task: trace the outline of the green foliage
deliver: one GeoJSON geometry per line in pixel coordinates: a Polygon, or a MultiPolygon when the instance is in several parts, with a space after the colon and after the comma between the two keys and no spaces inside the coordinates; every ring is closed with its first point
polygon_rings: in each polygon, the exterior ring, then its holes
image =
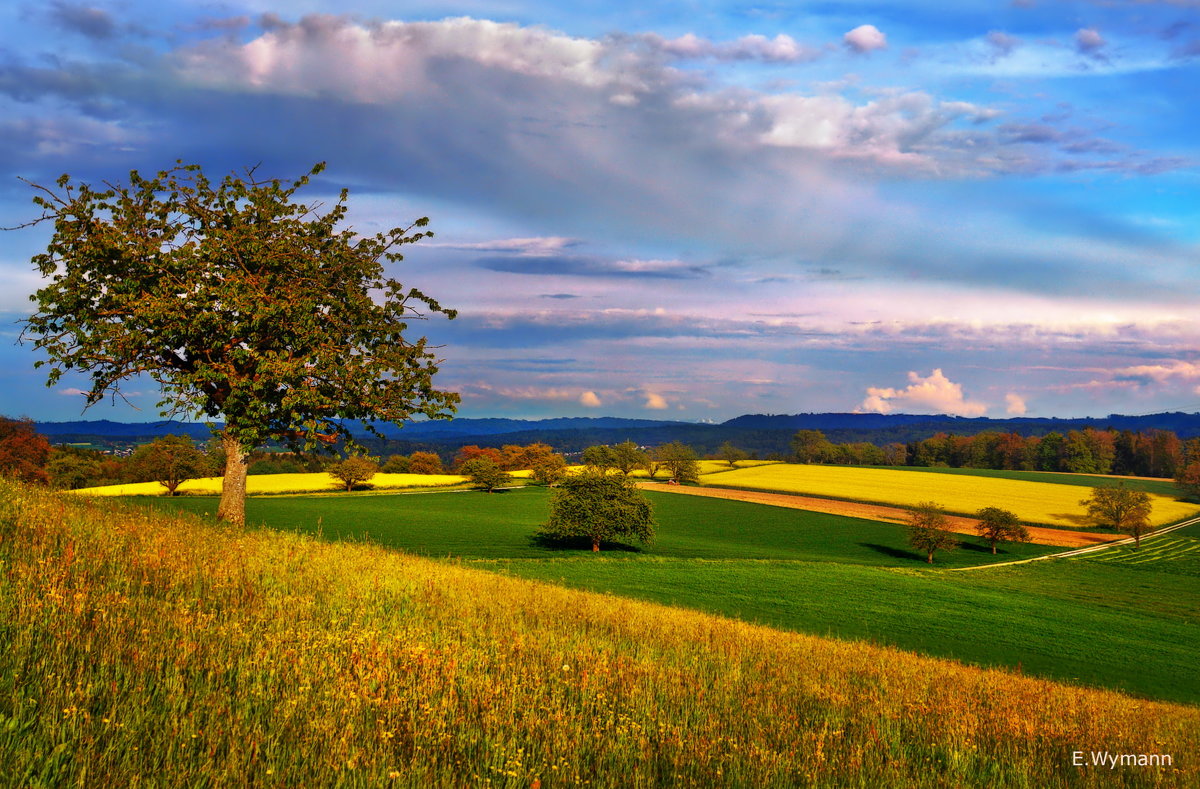
{"type": "Polygon", "coordinates": [[[797,462],[804,464],[825,462],[833,449],[833,445],[829,442],[820,430],[800,430],[793,437],[791,443],[794,456],[797,462]]]}
{"type": "Polygon", "coordinates": [[[909,545],[915,549],[926,553],[927,562],[932,564],[935,552],[939,550],[952,550],[958,547],[960,543],[953,533],[947,530],[948,521],[941,507],[933,502],[921,502],[909,514],[907,537],[909,545]]]}
{"type": "Polygon", "coordinates": [[[748,454],[744,451],[727,441],[719,449],[717,455],[723,460],[733,469],[738,461],[747,459],[748,454]]]}
{"type": "Polygon", "coordinates": [[[206,476],[209,470],[208,458],[189,437],[180,435],[164,436],[138,448],[130,458],[128,464],[131,476],[142,481],[157,481],[165,487],[169,496],[177,495],[178,486],[188,480],[206,476]]]}
{"type": "Polygon", "coordinates": [[[163,415],[188,414],[225,422],[226,478],[222,516],[237,523],[244,518],[245,452],[273,438],[310,449],[343,435],[342,419],[401,422],[416,414],[443,419],[453,411],[458,396],[432,388],[437,363],[424,338],[412,339],[407,322],[426,313],[455,314],[426,295],[384,276],[384,263],[401,260],[396,248],[426,238],[426,219],[363,238],[345,227],[347,193],[344,189],[332,208],[295,202],[296,193],[325,168],[321,163],[292,183],[260,179],[253,170],[212,183],[196,165],[179,165],[150,179],[131,171],[128,186],[110,183],[99,189],[62,175],[55,188],[36,185],[34,201],[55,230],[46,250],[32,261],[48,283],[35,294],[36,312],[26,320],[23,334],[50,358],[49,385],[73,369],[90,374],[89,406],[120,390],[122,382],[145,373],[161,386],[163,415]]]}
{"type": "Polygon", "coordinates": [[[652,543],[656,525],[651,504],[629,477],[591,470],[565,478],[551,500],[549,520],[539,533],[543,537],[557,540],[584,537],[590,539],[593,551],[599,551],[602,541],[633,537],[644,544],[652,543]]]}
{"type": "Polygon", "coordinates": [[[411,460],[408,456],[397,454],[392,454],[381,467],[382,473],[395,474],[411,473],[411,460]]]}
{"type": "Polygon", "coordinates": [[[539,484],[547,486],[556,486],[567,474],[567,464],[563,456],[556,454],[551,454],[537,461],[532,468],[531,478],[539,484]]]}
{"type": "Polygon", "coordinates": [[[375,460],[361,456],[350,456],[341,461],[331,465],[327,469],[328,474],[345,485],[348,492],[353,490],[355,486],[366,483],[379,472],[379,467],[375,460]]]}
{"type": "Polygon", "coordinates": [[[491,492],[512,482],[512,477],[506,472],[493,460],[487,457],[476,457],[466,461],[460,465],[458,472],[469,478],[473,485],[477,488],[491,492]]]}
{"type": "Polygon", "coordinates": [[[627,440],[612,447],[612,454],[615,468],[623,474],[628,475],[635,470],[644,466],[647,460],[647,454],[639,448],[637,444],[631,440],[627,440]]]}
{"type": "Polygon", "coordinates": [[[979,521],[977,528],[979,535],[989,542],[993,554],[997,553],[996,546],[999,541],[1012,541],[1027,542],[1031,539],[1027,528],[1021,524],[1017,515],[1011,511],[991,506],[980,509],[976,516],[979,521]]]}
{"type": "Polygon", "coordinates": [[[616,452],[612,446],[606,445],[593,445],[584,449],[581,457],[583,464],[593,471],[604,472],[618,467],[618,460],[616,452]]]}
{"type": "Polygon", "coordinates": [[[699,480],[699,465],[697,455],[692,448],[680,442],[676,441],[655,448],[654,453],[655,459],[668,469],[673,479],[680,484],[696,484],[699,480]]]}
{"type": "Polygon", "coordinates": [[[53,487],[70,490],[86,487],[96,484],[102,471],[99,459],[75,452],[52,451],[46,467],[49,482],[53,487]]]}
{"type": "Polygon", "coordinates": [[[1152,503],[1149,495],[1142,491],[1131,489],[1119,483],[1117,485],[1096,487],[1092,489],[1092,495],[1088,498],[1080,501],[1080,505],[1087,508],[1088,515],[1097,525],[1129,534],[1134,537],[1136,546],[1140,547],[1141,536],[1150,528],[1149,516],[1152,510],[1152,503]]]}

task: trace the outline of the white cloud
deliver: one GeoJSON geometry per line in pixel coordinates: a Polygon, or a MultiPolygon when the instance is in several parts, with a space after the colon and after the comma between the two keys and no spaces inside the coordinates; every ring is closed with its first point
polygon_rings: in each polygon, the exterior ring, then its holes
{"type": "Polygon", "coordinates": [[[866,399],[859,405],[858,412],[890,413],[894,411],[942,413],[961,416],[980,416],[987,412],[986,404],[965,400],[961,385],[947,379],[941,369],[937,368],[925,379],[915,372],[907,373],[911,384],[903,389],[868,387],[866,399]]]}
{"type": "Polygon", "coordinates": [[[1006,407],[1006,413],[1015,416],[1021,416],[1027,413],[1027,408],[1025,400],[1019,395],[1015,393],[1009,393],[1005,395],[1006,407]]]}
{"type": "Polygon", "coordinates": [[[844,44],[853,51],[859,53],[866,53],[872,51],[887,48],[887,40],[885,34],[871,24],[863,24],[848,32],[843,37],[844,44]]]}
{"type": "Polygon", "coordinates": [[[90,392],[74,387],[67,388],[56,390],[57,394],[65,396],[78,396],[82,395],[86,396],[90,392]]]}
{"type": "Polygon", "coordinates": [[[582,243],[579,239],[555,236],[548,237],[512,238],[477,242],[424,242],[422,247],[479,251],[512,253],[524,256],[542,257],[558,254],[569,248],[577,246],[582,243]]]}
{"type": "Polygon", "coordinates": [[[602,402],[594,391],[585,391],[580,395],[579,400],[581,405],[592,408],[601,406],[602,402]]]}
{"type": "Polygon", "coordinates": [[[730,42],[717,42],[689,33],[673,39],[666,39],[656,34],[646,34],[640,37],[643,43],[655,50],[673,57],[695,59],[705,58],[725,61],[752,60],[780,63],[791,63],[812,61],[821,56],[820,50],[801,44],[787,34],[780,34],[770,39],[761,35],[747,35],[730,42]]]}
{"type": "Polygon", "coordinates": [[[643,407],[652,410],[664,410],[670,408],[667,400],[662,396],[653,392],[646,392],[646,400],[643,407]]]}
{"type": "Polygon", "coordinates": [[[1178,360],[1167,363],[1153,364],[1131,366],[1115,370],[1114,375],[1119,379],[1147,379],[1156,383],[1161,384],[1173,379],[1180,379],[1187,380],[1200,378],[1200,364],[1192,363],[1178,360]]]}

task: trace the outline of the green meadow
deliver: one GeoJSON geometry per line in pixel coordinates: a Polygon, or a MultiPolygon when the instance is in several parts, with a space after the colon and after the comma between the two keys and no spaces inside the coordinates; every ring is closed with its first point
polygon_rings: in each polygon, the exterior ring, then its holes
{"type": "MultiPolygon", "coordinates": [[[[204,518],[52,493],[0,482],[0,786],[46,789],[71,786],[170,787],[697,787],[1124,787],[1197,785],[1200,709],[933,658],[861,640],[832,639],[497,572],[497,559],[441,561],[353,540],[332,540],[268,528],[237,529],[204,518]],[[1074,752],[1165,755],[1158,766],[1076,767],[1074,752]]],[[[677,597],[692,598],[702,582],[745,583],[753,567],[784,571],[745,591],[807,600],[811,609],[852,609],[836,601],[860,586],[855,604],[866,618],[880,601],[866,579],[890,577],[907,582],[891,590],[899,598],[952,602],[951,592],[993,570],[936,573],[831,561],[630,557],[614,553],[561,560],[505,560],[510,566],[580,567],[576,583],[591,584],[584,572],[616,567],[630,581],[660,566],[743,570],[743,575],[701,575],[677,597]]],[[[1144,612],[1159,607],[1163,622],[1180,615],[1164,597],[1141,600],[1144,612]]],[[[516,503],[480,494],[479,511],[516,503]]],[[[1117,560],[1105,582],[1146,569],[1126,568],[1117,560]]],[[[317,515],[331,499],[307,499],[317,515]]],[[[470,529],[461,517],[446,530],[470,529]]]]}
{"type": "MultiPolygon", "coordinates": [[[[248,521],[277,530],[305,533],[329,540],[365,542],[558,585],[699,610],[793,631],[877,643],[983,666],[998,666],[1082,685],[1112,688],[1153,698],[1200,704],[1200,677],[1185,669],[1200,648],[1200,587],[1195,583],[1197,535],[1183,531],[1146,541],[1141,552],[1120,548],[1097,556],[974,570],[964,568],[1035,557],[1059,549],[1006,543],[995,558],[971,536],[959,550],[939,553],[934,568],[906,546],[903,526],[726,500],[650,493],[659,523],[658,538],[651,547],[608,545],[598,556],[585,548],[540,545],[531,537],[547,513],[548,492],[536,487],[500,493],[304,496],[250,499],[248,521]],[[1172,551],[1157,554],[1156,540],[1171,541],[1172,551]]],[[[212,512],[216,501],[202,498],[144,499],[159,508],[212,512]]]]}

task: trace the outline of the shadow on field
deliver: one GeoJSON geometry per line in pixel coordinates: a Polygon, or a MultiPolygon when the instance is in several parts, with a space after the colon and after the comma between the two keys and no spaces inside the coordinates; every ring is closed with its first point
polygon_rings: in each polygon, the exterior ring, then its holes
{"type": "Polygon", "coordinates": [[[884,545],[872,543],[859,543],[859,545],[869,548],[875,551],[893,558],[919,561],[925,563],[926,557],[915,552],[884,545]]]}
{"type": "Polygon", "coordinates": [[[1080,528],[1085,528],[1092,527],[1096,524],[1087,516],[1074,513],[1052,513],[1049,517],[1069,522],[1073,527],[1080,528]]]}
{"type": "MultiPolygon", "coordinates": [[[[584,537],[554,538],[541,535],[534,535],[529,538],[530,545],[550,550],[577,551],[583,551],[592,552],[592,542],[590,538],[584,537]]],[[[641,553],[641,549],[635,546],[617,542],[600,541],[601,553],[609,551],[641,553]]]]}

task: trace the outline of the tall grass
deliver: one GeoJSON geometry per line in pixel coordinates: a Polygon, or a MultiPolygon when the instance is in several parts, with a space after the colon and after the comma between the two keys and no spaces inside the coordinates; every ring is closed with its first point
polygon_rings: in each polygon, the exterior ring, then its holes
{"type": "Polygon", "coordinates": [[[164,516],[0,483],[0,781],[7,786],[565,786],[794,786],[798,785],[925,786],[1189,785],[1200,778],[1195,756],[1200,734],[1200,710],[970,668],[887,649],[791,634],[701,614],[553,587],[358,545],[326,544],[298,535],[232,531],[197,518],[164,516]],[[1073,751],[1173,754],[1174,768],[1074,768],[1073,751]]]}

